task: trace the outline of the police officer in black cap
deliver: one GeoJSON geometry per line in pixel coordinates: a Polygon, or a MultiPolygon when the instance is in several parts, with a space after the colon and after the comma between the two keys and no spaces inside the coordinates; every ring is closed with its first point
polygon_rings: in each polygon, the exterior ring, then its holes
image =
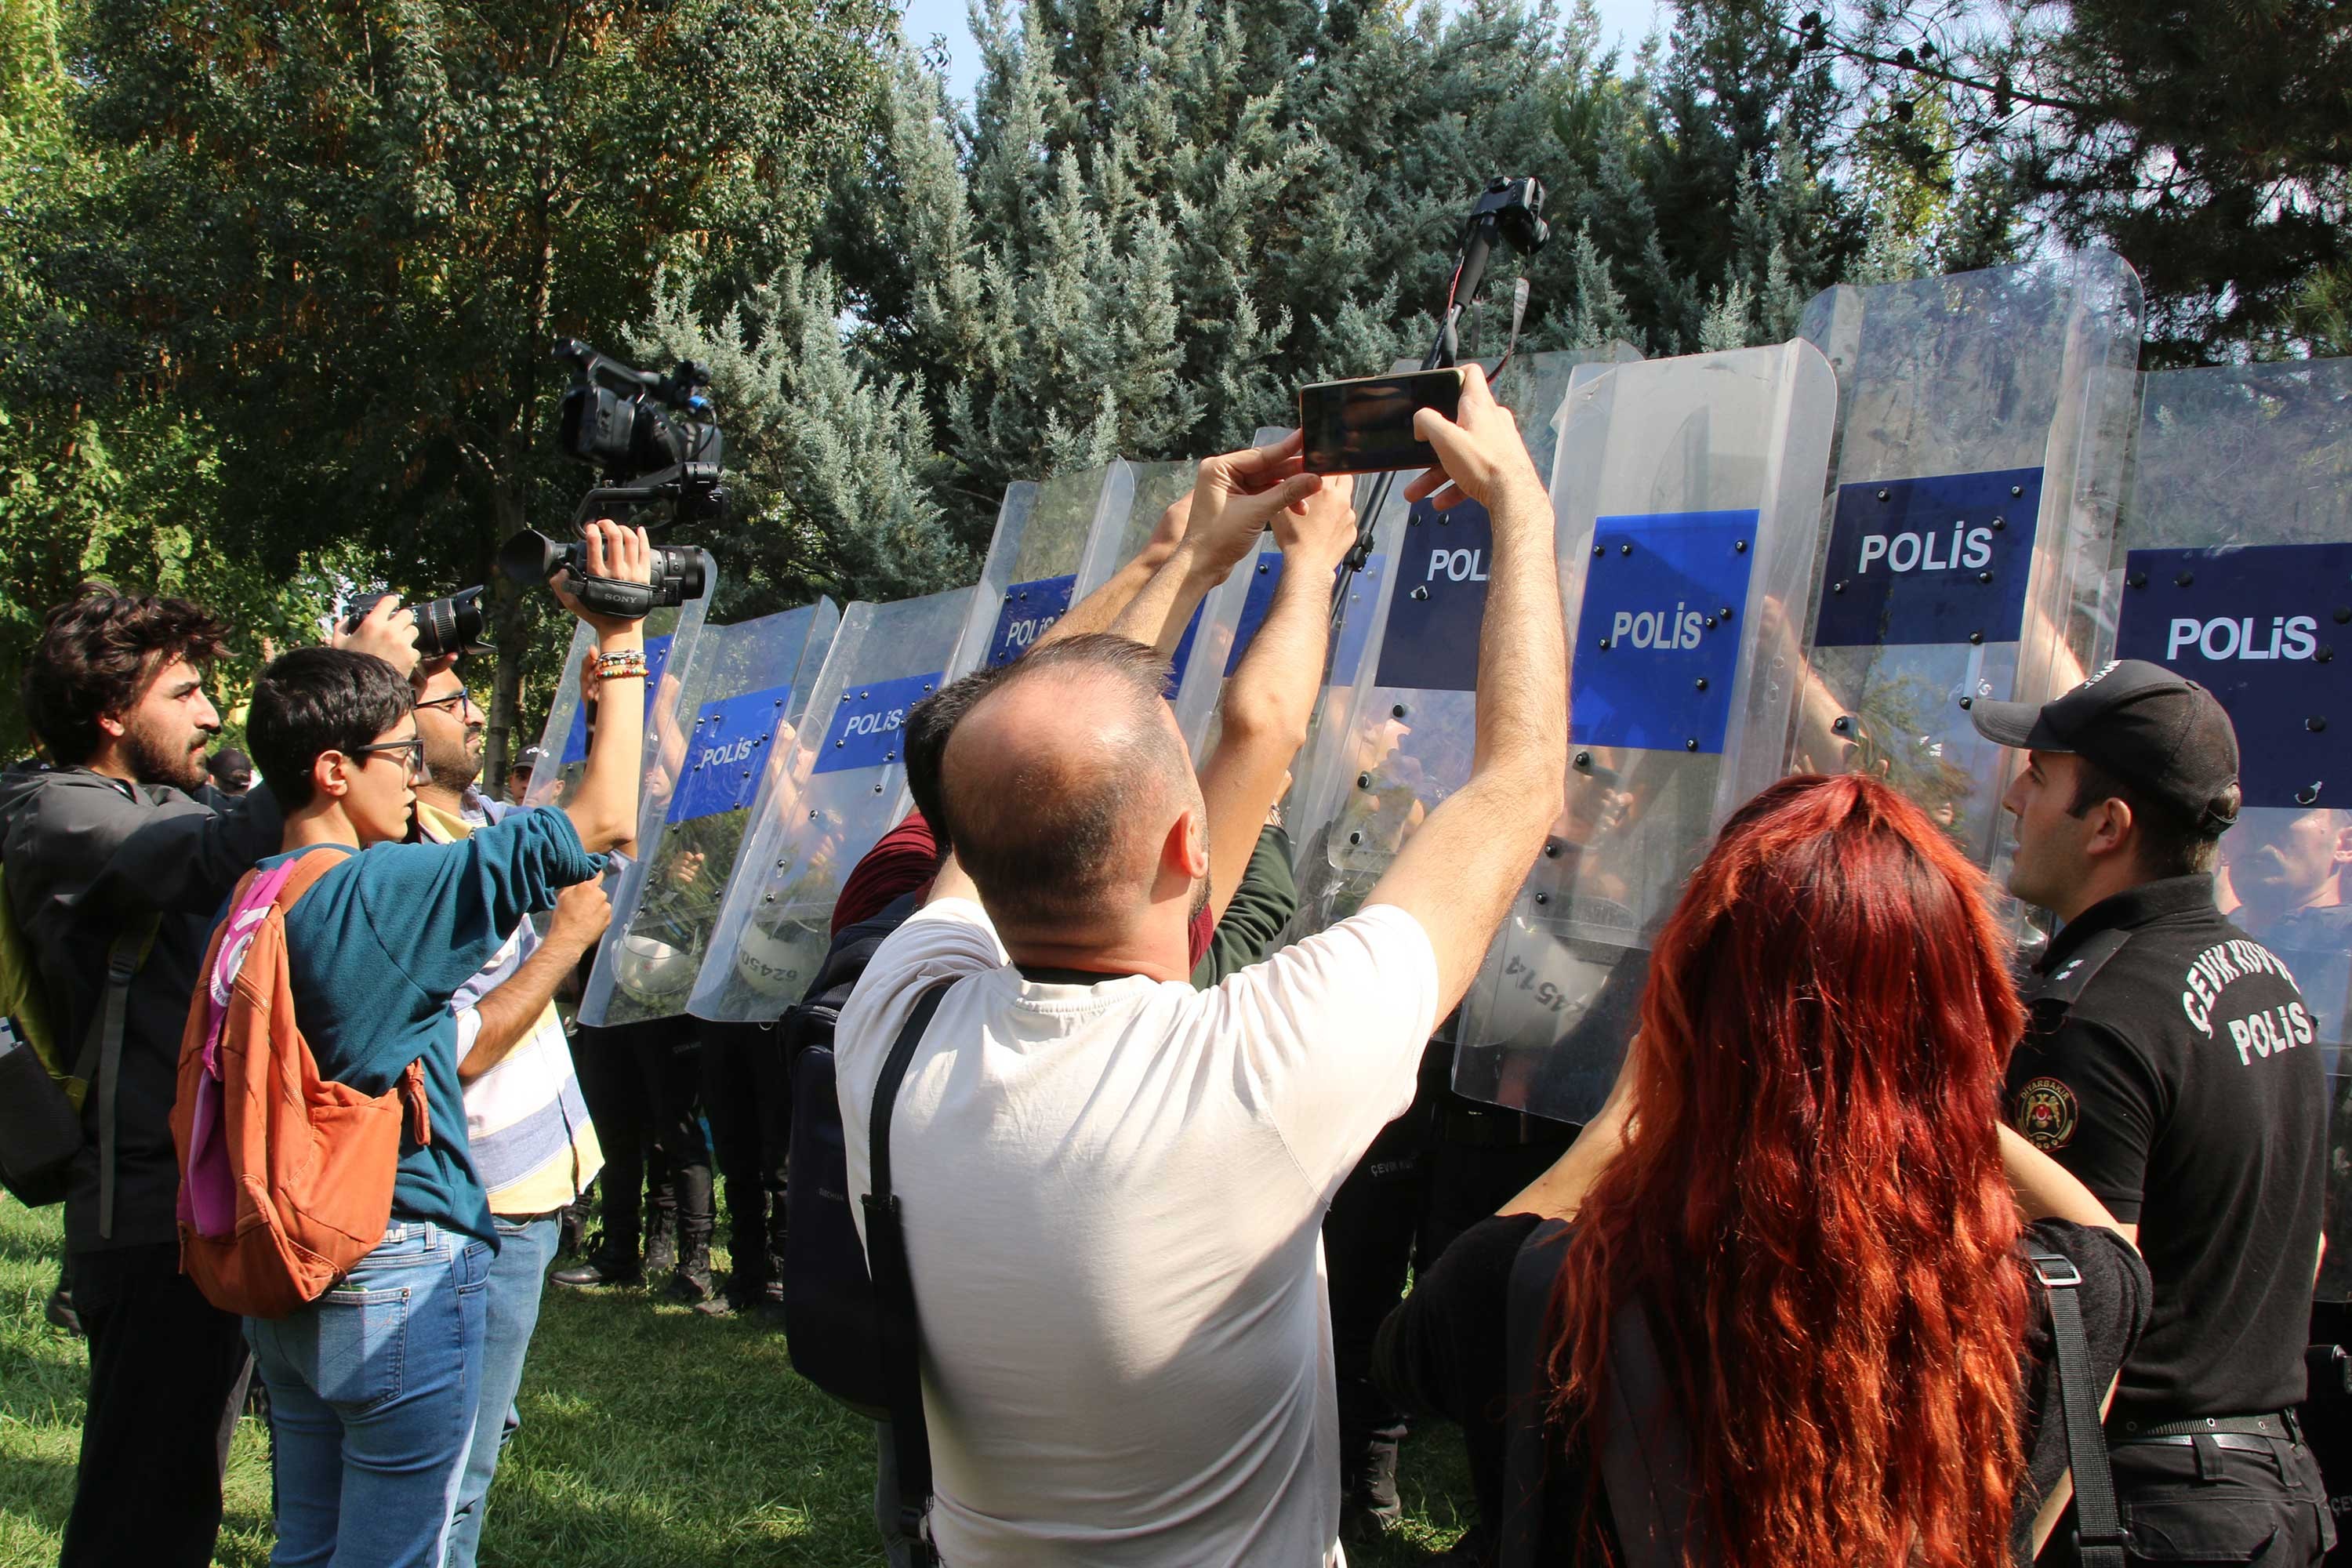
{"type": "MultiPolygon", "coordinates": [[[[2239,751],[2229,718],[2209,691],[2150,662],[2122,661],[2045,706],[1978,701],[1970,714],[1980,734],[2030,754],[2002,805],[2017,818],[2011,891],[2062,920],[2027,988],[2032,1021],[2012,1060],[2006,1091],[2012,1124],[2084,1183],[2137,1240],[2155,1280],[2153,1317],[2121,1373],[2106,1427],[2131,1563],[2315,1564],[2335,1540],[2320,1474],[2291,1409],[2305,1398],[2306,1325],[2321,1237],[2327,1113],[2324,1066],[2311,1012],[2283,963],[2217,910],[2212,873],[2220,837],[2237,819],[2239,751]]],[[[2065,1558],[2063,1530],[2042,1561],[2065,1558]]]]}

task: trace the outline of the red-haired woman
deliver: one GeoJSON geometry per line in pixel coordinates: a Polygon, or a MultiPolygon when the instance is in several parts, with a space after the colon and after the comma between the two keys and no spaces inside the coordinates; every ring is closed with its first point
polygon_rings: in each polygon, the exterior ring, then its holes
{"type": "Polygon", "coordinates": [[[2031,1560],[2067,1496],[2065,1447],[2049,1359],[2049,1317],[2027,1255],[2059,1252],[2077,1265],[2096,1387],[2105,1391],[2147,1314],[2148,1274],[2105,1210],[2072,1177],[2000,1124],[2001,1069],[2023,1020],[1979,875],[1914,805],[1873,779],[1790,778],[1765,791],[1727,822],[1654,947],[1637,1037],[1609,1107],[1551,1173],[1451,1247],[1381,1331],[1380,1371],[1396,1395],[1474,1425],[1508,1420],[1512,1386],[1543,1413],[1538,1484],[1503,1504],[1504,1562],[1625,1562],[1590,1415],[1623,1395],[1638,1419],[1680,1427],[1686,1520],[1667,1521],[1694,1548],[1690,1562],[1735,1568],[1982,1568],[2031,1560]],[[1545,1233],[1559,1261],[1529,1366],[1507,1364],[1505,1303],[1517,1255],[1547,1217],[1577,1222],[1545,1233]],[[1664,1384],[1646,1412],[1639,1390],[1612,1388],[1611,1322],[1642,1311],[1664,1384]]]}

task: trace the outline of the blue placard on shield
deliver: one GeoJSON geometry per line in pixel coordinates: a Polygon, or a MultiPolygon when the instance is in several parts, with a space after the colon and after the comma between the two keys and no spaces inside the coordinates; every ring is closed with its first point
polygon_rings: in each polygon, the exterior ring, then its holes
{"type": "Polygon", "coordinates": [[[1598,518],[1570,670],[1570,738],[1578,744],[1719,754],[1725,744],[1759,521],[1756,509],[1598,518]]]}
{"type": "Polygon", "coordinates": [[[2210,689],[2229,713],[2238,738],[2244,805],[2253,808],[2352,807],[2352,708],[2345,674],[2332,668],[2338,643],[2352,650],[2352,542],[2142,551],[2128,552],[2116,655],[2160,664],[2210,689]]]}
{"type": "Polygon", "coordinates": [[[1442,513],[1424,501],[1412,505],[1400,552],[1400,580],[1391,600],[1374,684],[1382,688],[1462,691],[1475,689],[1480,634],[1493,550],[1491,520],[1485,506],[1469,500],[1442,513]]]}
{"type": "Polygon", "coordinates": [[[1068,610],[1075,583],[1075,574],[1016,584],[1006,591],[985,660],[989,668],[1002,667],[1022,655],[1068,610]]]}
{"type": "Polygon", "coordinates": [[[1838,494],[1815,639],[1816,647],[2012,643],[2020,637],[2040,505],[2042,471],[2037,468],[1846,484],[1838,494]]]}
{"type": "Polygon", "coordinates": [[[676,824],[749,806],[755,795],[767,756],[790,705],[791,688],[779,687],[712,701],[701,706],[689,742],[690,754],[667,815],[667,822],[676,824]]]}
{"type": "MultiPolygon", "coordinates": [[[[643,647],[648,669],[642,684],[648,720],[658,690],[660,679],[672,642],[672,635],[666,634],[646,640],[643,647]]],[[[584,761],[587,755],[586,703],[575,708],[559,765],[566,766],[584,761]]],[[[577,671],[576,668],[566,672],[565,679],[577,679],[577,671]]]]}
{"type": "MultiPolygon", "coordinates": [[[[1257,556],[1223,674],[1230,679],[1241,662],[1267,614],[1283,572],[1285,556],[1271,550],[1257,556]]],[[[1327,678],[1328,685],[1352,686],[1370,626],[1370,614],[1350,615],[1343,623],[1327,678]]],[[[1358,574],[1354,592],[1369,602],[1374,597],[1387,559],[1383,552],[1373,552],[1358,574]]],[[[1335,570],[1335,582],[1346,569],[1344,563],[1335,570]]]]}
{"type": "Polygon", "coordinates": [[[812,771],[816,773],[879,765],[898,761],[903,752],[901,738],[908,709],[940,687],[943,674],[932,672],[854,687],[843,692],[820,745],[818,756],[812,771]]]}

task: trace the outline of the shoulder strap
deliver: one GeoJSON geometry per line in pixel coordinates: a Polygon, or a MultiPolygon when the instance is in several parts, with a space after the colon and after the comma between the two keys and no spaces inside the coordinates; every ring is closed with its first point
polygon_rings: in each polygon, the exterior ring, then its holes
{"type": "Polygon", "coordinates": [[[2055,965],[2029,992],[2026,999],[2032,1006],[2054,1008],[2062,1012],[2073,1006],[2103,967],[2132,940],[2133,931],[2126,929],[2110,929],[2092,935],[2074,952],[2055,965]]]}
{"type": "Polygon", "coordinates": [[[1622,1303],[1610,1322],[1608,1408],[1599,1434],[1601,1468],[1626,1568],[1675,1568],[1713,1561],[1694,1510],[1695,1495],[1688,1434],[1674,1399],[1644,1306],[1637,1300],[1622,1303]]]}
{"type": "Polygon", "coordinates": [[[1571,1229],[1566,1221],[1554,1219],[1542,1222],[1521,1245],[1508,1279],[1506,1300],[1507,1377],[1504,1489],[1496,1561],[1504,1568],[1531,1568],[1539,1561],[1543,1480],[1548,1460],[1548,1422],[1550,1385],[1546,1363],[1549,1341],[1546,1331],[1562,1252],[1571,1229]]]}
{"type": "Polygon", "coordinates": [[[2125,1533],[2121,1526],[2100,1408],[2104,1391],[2095,1385],[2089,1348],[2077,1294],[2083,1278],[2074,1262],[2061,1254],[2031,1255],[2028,1262],[2043,1289],[2052,1319],[2055,1386],[2063,1424],[2074,1487],[2079,1559],[2084,1568],[2125,1568],[2125,1533]]]}
{"type": "Polygon", "coordinates": [[[127,1026],[128,1000],[132,982],[146,958],[160,926],[161,915],[151,915],[121,931],[109,949],[107,973],[102,995],[72,1073],[84,1083],[84,1097],[100,1085],[99,1093],[99,1229],[101,1238],[111,1238],[116,1194],[116,1159],[120,1064],[127,1026]]]}
{"type": "Polygon", "coordinates": [[[876,1088],[869,1125],[870,1192],[863,1197],[869,1269],[876,1298],[881,1381],[889,1410],[897,1466],[898,1522],[901,1531],[929,1560],[925,1521],[932,1490],[930,1457],[921,1394],[919,1324],[898,1198],[891,1186],[889,1131],[896,1100],[913,1056],[952,980],[938,982],[919,997],[884,1063],[876,1088]]]}

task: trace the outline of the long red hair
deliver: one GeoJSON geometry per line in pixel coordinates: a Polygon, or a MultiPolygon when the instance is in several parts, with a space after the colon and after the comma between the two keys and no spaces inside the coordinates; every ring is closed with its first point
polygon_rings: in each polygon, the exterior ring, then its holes
{"type": "Polygon", "coordinates": [[[1626,1149],[1594,1185],[1561,1266],[1550,1363],[1560,1418],[1605,1408],[1609,1317],[1646,1302],[1691,1440],[1698,1519],[1724,1568],[1988,1568],[2008,1561],[2013,1491],[2022,1469],[2018,1359],[2029,1302],[1996,1133],[2002,1071],[2023,1019],[1979,874],[1914,805],[1874,779],[1789,778],[1764,791],[1727,823],[1660,937],[1648,972],[1626,1149]]]}

